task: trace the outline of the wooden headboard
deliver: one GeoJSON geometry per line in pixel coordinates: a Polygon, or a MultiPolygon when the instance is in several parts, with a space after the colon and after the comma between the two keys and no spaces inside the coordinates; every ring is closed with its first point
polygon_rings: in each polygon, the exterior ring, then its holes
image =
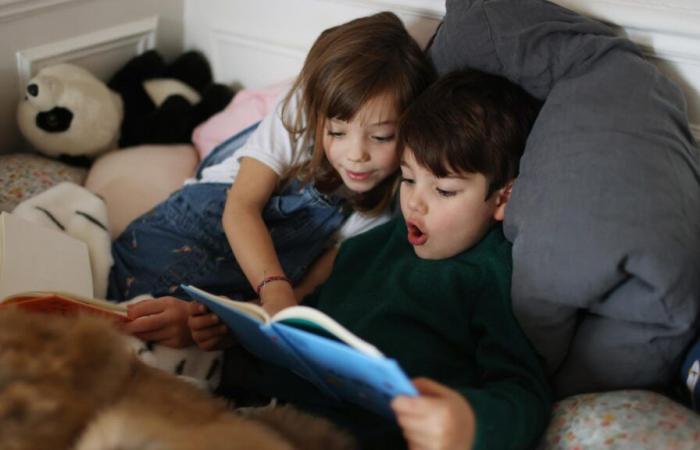
{"type": "MultiPolygon", "coordinates": [[[[217,80],[225,82],[236,82],[252,89],[292,77],[300,68],[306,52],[318,34],[327,27],[364,15],[383,10],[393,10],[403,19],[410,31],[422,45],[426,43],[444,15],[445,5],[444,0],[257,0],[208,0],[205,7],[197,0],[185,0],[185,47],[203,49],[212,62],[217,80]]],[[[686,93],[693,132],[700,140],[700,4],[695,0],[554,0],[559,4],[610,24],[641,46],[648,58],[679,83],[686,93]]]]}

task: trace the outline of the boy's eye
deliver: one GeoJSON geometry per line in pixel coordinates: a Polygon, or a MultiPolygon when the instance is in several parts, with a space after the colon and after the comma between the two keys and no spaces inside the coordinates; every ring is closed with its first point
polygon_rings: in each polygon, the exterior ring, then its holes
{"type": "Polygon", "coordinates": [[[389,142],[394,140],[395,136],[396,135],[390,134],[392,135],[384,136],[371,136],[371,140],[372,139],[378,142],[389,142]]]}
{"type": "Polygon", "coordinates": [[[444,197],[453,197],[455,194],[456,196],[456,191],[452,191],[440,189],[441,188],[436,188],[436,190],[439,196],[444,197]]]}
{"type": "Polygon", "coordinates": [[[401,175],[400,180],[401,183],[412,184],[414,183],[414,180],[403,176],[402,177],[401,175]]]}

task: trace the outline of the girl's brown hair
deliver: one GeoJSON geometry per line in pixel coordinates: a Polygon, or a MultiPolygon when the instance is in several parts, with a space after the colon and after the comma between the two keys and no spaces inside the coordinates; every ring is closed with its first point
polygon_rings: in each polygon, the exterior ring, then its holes
{"type": "MultiPolygon", "coordinates": [[[[371,16],[360,18],[326,30],[317,38],[307,56],[301,71],[283,102],[282,115],[284,126],[303,153],[309,151],[311,157],[304,162],[293,166],[284,176],[286,180],[296,178],[305,183],[313,182],[319,191],[328,194],[340,186],[343,181],[326,158],[323,146],[323,136],[326,119],[331,118],[342,120],[351,120],[367,101],[381,95],[387,94],[394,99],[397,113],[401,114],[409,104],[434,79],[434,72],[416,41],[410,36],[398,17],[391,12],[383,12],[371,16]],[[298,101],[295,111],[290,111],[293,98],[298,95],[298,101]]],[[[390,202],[396,187],[396,176],[391,176],[367,193],[353,195],[349,203],[356,209],[372,214],[381,212],[390,202]]]]}

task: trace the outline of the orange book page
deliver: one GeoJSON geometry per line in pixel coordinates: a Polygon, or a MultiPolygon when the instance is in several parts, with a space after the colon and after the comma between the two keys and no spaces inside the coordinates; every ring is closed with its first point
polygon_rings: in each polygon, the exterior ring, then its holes
{"type": "Polygon", "coordinates": [[[97,306],[81,302],[77,300],[51,294],[53,295],[39,296],[14,297],[0,304],[0,308],[14,306],[23,309],[35,312],[68,315],[75,315],[83,313],[103,317],[115,321],[124,322],[128,321],[125,312],[115,311],[101,308],[97,306]]]}

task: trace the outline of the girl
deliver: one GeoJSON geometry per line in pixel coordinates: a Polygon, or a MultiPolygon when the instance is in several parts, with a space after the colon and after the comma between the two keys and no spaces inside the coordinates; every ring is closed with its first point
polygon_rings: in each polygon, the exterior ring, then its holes
{"type": "Polygon", "coordinates": [[[433,72],[421,50],[394,14],[386,12],[355,20],[324,31],[312,46],[299,76],[272,115],[263,120],[242,148],[223,162],[202,171],[202,180],[188,185],[129,226],[113,245],[114,264],[110,276],[109,296],[119,302],[143,293],[163,297],[130,305],[128,331],[142,339],[177,347],[193,343],[187,325],[188,309],[179,283],[195,285],[215,293],[241,298],[257,297],[270,313],[295,303],[328,276],[335,252],[330,241],[349,237],[384,221],[395,189],[398,164],[395,146],[396,121],[403,110],[433,79],[433,72]]]}

